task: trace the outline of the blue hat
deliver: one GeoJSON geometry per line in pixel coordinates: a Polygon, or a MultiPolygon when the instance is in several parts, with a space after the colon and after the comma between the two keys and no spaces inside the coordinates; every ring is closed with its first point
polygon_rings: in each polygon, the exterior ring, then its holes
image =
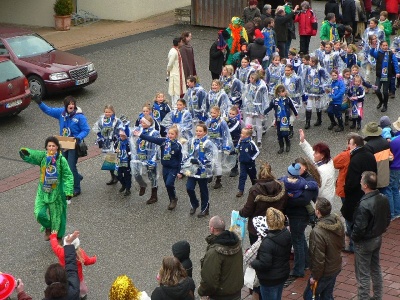
{"type": "Polygon", "coordinates": [[[294,163],[290,165],[289,165],[288,169],[288,173],[293,176],[300,176],[301,174],[300,175],[301,165],[298,163],[294,163]]]}

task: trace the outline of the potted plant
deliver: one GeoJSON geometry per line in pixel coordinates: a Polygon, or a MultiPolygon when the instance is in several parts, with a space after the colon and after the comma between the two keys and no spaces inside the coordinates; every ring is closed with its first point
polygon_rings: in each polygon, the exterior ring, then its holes
{"type": "Polygon", "coordinates": [[[72,0],[56,0],[54,4],[54,8],[55,16],[54,14],[55,22],[55,26],[56,30],[65,31],[70,29],[71,23],[71,15],[73,12],[73,7],[72,0]]]}

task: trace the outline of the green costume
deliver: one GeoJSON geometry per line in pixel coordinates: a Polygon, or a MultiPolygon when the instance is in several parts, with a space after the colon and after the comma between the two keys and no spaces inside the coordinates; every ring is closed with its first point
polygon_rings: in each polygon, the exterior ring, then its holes
{"type": "Polygon", "coordinates": [[[46,171],[46,165],[47,151],[35,150],[25,148],[21,148],[20,155],[23,160],[31,164],[40,166],[40,177],[35,202],[34,214],[37,220],[42,226],[42,232],[47,228],[58,232],[58,238],[62,238],[64,236],[66,228],[66,209],[67,211],[66,195],[71,196],[73,195],[73,190],[74,178],[67,161],[59,151],[55,164],[57,175],[57,181],[51,185],[51,190],[47,193],[44,188],[44,184],[46,171]]]}
{"type": "Polygon", "coordinates": [[[379,21],[379,27],[384,31],[385,35],[385,40],[388,44],[389,47],[390,45],[390,36],[392,32],[392,23],[387,19],[384,21],[379,21]]]}
{"type": "Polygon", "coordinates": [[[339,37],[336,24],[333,24],[326,20],[322,22],[322,23],[320,31],[320,37],[321,41],[339,41],[339,37]]]}

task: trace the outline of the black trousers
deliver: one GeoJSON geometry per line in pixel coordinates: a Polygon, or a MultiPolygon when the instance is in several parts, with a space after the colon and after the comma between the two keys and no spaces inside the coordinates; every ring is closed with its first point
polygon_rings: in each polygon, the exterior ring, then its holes
{"type": "Polygon", "coordinates": [[[300,52],[304,54],[309,54],[309,47],[311,36],[305,35],[300,35],[300,52]]]}

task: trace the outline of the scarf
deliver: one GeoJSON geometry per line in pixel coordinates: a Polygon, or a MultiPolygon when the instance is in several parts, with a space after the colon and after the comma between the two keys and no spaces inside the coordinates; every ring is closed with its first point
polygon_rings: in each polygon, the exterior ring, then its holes
{"type": "MultiPolygon", "coordinates": [[[[147,142],[141,138],[139,136],[137,142],[137,159],[142,161],[147,160],[147,142]]],[[[149,135],[153,130],[153,128],[149,127],[150,128],[143,129],[142,134],[145,135],[149,135]]]]}
{"type": "Polygon", "coordinates": [[[117,149],[119,150],[118,155],[118,167],[128,167],[130,161],[128,155],[128,151],[127,153],[129,141],[128,139],[124,140],[120,140],[117,149]]]}
{"type": "Polygon", "coordinates": [[[102,126],[101,133],[103,137],[108,138],[112,138],[112,134],[114,130],[114,124],[115,116],[114,114],[110,117],[108,117],[104,116],[102,120],[102,126]]]}
{"type": "Polygon", "coordinates": [[[160,115],[161,107],[163,107],[156,102],[154,102],[152,111],[153,115],[153,118],[158,121],[161,121],[161,113],[160,115]]]}
{"type": "Polygon", "coordinates": [[[193,152],[197,147],[198,146],[199,148],[199,155],[198,159],[204,164],[205,157],[204,144],[207,139],[207,135],[202,138],[201,139],[197,138],[194,140],[193,147],[193,152]]]}
{"type": "Polygon", "coordinates": [[[232,43],[231,54],[233,54],[237,52],[240,52],[240,40],[242,28],[242,26],[239,26],[235,27],[232,23],[228,25],[231,30],[232,39],[232,43]]]}
{"type": "Polygon", "coordinates": [[[330,26],[331,26],[330,37],[330,41],[335,41],[336,39],[336,34],[337,36],[336,29],[337,31],[336,26],[336,24],[329,22],[330,26]]]}
{"type": "Polygon", "coordinates": [[[45,168],[44,173],[44,177],[42,190],[47,193],[50,193],[57,186],[58,178],[58,173],[56,163],[58,156],[58,152],[57,152],[53,155],[48,152],[46,158],[45,168]]]}
{"type": "Polygon", "coordinates": [[[164,145],[163,157],[161,158],[164,160],[170,160],[171,156],[171,145],[173,141],[168,138],[166,138],[164,145]]]}
{"type": "Polygon", "coordinates": [[[173,124],[180,124],[182,121],[182,119],[184,111],[182,110],[183,111],[176,110],[176,111],[172,116],[172,120],[173,124]]]}
{"type": "Polygon", "coordinates": [[[388,81],[388,76],[389,58],[389,51],[385,51],[384,53],[384,57],[382,63],[382,69],[380,81],[388,81]]]}
{"type": "Polygon", "coordinates": [[[224,90],[227,95],[230,95],[232,83],[232,77],[221,77],[220,80],[222,84],[224,90]]]}
{"type": "Polygon", "coordinates": [[[220,137],[220,133],[218,131],[219,125],[221,120],[220,117],[216,117],[218,118],[211,118],[208,128],[209,130],[209,135],[210,139],[216,139],[220,137]]]}
{"type": "Polygon", "coordinates": [[[286,136],[289,135],[290,128],[289,127],[289,121],[287,117],[285,105],[285,98],[279,98],[277,102],[277,104],[279,107],[279,108],[276,113],[276,121],[279,122],[280,126],[280,133],[282,136],[286,136]]]}

